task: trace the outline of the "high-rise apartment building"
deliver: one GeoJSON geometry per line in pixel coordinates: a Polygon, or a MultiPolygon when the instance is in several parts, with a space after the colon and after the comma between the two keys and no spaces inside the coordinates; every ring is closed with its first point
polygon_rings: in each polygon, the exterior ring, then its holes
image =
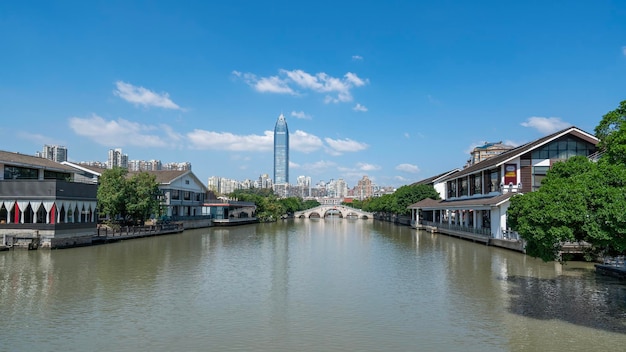
{"type": "Polygon", "coordinates": [[[110,149],[108,153],[107,166],[108,169],[111,169],[115,167],[119,167],[123,168],[128,169],[128,155],[122,153],[122,149],[117,148],[115,149],[110,149]]]}
{"type": "Polygon", "coordinates": [[[42,152],[37,152],[36,155],[38,157],[44,158],[55,161],[60,163],[66,161],[67,161],[67,149],[65,146],[53,145],[44,145],[42,152]]]}
{"type": "Polygon", "coordinates": [[[274,134],[274,175],[273,179],[274,185],[289,185],[289,134],[286,120],[283,114],[281,113],[275,125],[274,134]]]}
{"type": "Polygon", "coordinates": [[[372,181],[367,177],[369,176],[362,176],[364,177],[360,180],[359,180],[357,185],[355,188],[354,196],[358,199],[361,200],[367,199],[373,195],[373,186],[372,181]]]}

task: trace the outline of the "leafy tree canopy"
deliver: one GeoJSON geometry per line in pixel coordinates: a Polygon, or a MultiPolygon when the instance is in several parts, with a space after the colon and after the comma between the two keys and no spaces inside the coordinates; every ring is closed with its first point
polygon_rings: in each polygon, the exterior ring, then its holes
{"type": "Polygon", "coordinates": [[[626,100],[621,102],[619,106],[616,109],[605,114],[595,130],[596,137],[600,138],[599,148],[606,153],[604,154],[610,163],[617,163],[626,164],[626,100]]]}
{"type": "Polygon", "coordinates": [[[119,217],[122,221],[131,220],[143,222],[158,211],[160,201],[158,197],[159,191],[155,176],[145,172],[138,173],[129,178],[127,170],[122,168],[112,168],[104,171],[99,180],[99,185],[97,195],[100,213],[108,216],[112,219],[116,219],[119,217]]]}

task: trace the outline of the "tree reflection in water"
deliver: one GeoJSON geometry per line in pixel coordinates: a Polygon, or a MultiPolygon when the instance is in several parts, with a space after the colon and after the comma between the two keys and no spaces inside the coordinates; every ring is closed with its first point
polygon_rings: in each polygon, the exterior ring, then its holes
{"type": "Polygon", "coordinates": [[[506,280],[511,284],[510,293],[512,297],[509,309],[512,313],[532,318],[544,320],[557,319],[570,323],[587,327],[626,334],[626,282],[594,274],[590,276],[575,277],[571,276],[559,276],[555,278],[546,279],[520,276],[509,276],[506,280]]]}

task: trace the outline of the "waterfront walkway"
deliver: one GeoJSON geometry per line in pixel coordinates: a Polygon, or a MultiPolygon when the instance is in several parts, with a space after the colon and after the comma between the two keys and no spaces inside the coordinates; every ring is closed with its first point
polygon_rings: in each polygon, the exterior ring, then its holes
{"type": "Polygon", "coordinates": [[[155,236],[178,233],[183,232],[184,228],[182,223],[173,223],[168,224],[145,226],[127,226],[116,229],[107,226],[99,227],[96,235],[93,236],[92,240],[92,244],[106,243],[130,239],[155,236]]]}

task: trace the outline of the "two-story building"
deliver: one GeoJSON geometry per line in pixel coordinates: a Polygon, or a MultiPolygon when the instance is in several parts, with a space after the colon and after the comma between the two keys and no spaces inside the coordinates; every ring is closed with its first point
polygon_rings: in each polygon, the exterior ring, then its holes
{"type": "Polygon", "coordinates": [[[591,158],[597,151],[596,145],[599,141],[596,137],[575,127],[570,127],[502,153],[436,180],[442,200],[425,199],[410,206],[411,212],[411,224],[415,227],[428,227],[433,230],[439,232],[489,243],[490,239],[505,240],[509,239],[510,232],[507,225],[507,212],[510,202],[510,197],[519,192],[526,193],[538,189],[547,172],[554,163],[579,155],[591,158]]]}
{"type": "Polygon", "coordinates": [[[195,175],[191,170],[164,170],[160,171],[142,171],[150,174],[155,175],[162,197],[159,217],[165,217],[172,220],[183,222],[185,228],[189,228],[206,227],[210,226],[210,217],[203,213],[203,208],[208,192],[207,188],[195,175]]]}

